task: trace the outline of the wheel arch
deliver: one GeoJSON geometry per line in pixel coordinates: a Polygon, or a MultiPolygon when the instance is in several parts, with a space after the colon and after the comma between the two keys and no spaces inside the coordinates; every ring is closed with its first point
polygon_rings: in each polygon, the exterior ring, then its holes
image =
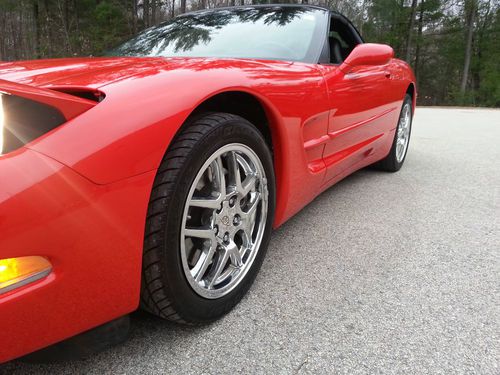
{"type": "Polygon", "coordinates": [[[263,136],[272,152],[273,150],[273,134],[272,136],[273,121],[266,112],[266,108],[260,100],[256,96],[244,91],[223,91],[207,98],[197,105],[190,115],[189,118],[209,112],[222,112],[234,114],[244,118],[254,125],[263,136]]]}
{"type": "Polygon", "coordinates": [[[285,210],[288,193],[285,171],[286,158],[285,153],[283,123],[278,111],[268,99],[258,94],[242,88],[233,88],[217,92],[203,99],[195,106],[178,131],[178,134],[184,126],[189,126],[190,120],[204,113],[215,112],[224,112],[233,114],[244,118],[255,126],[263,136],[272,154],[276,185],[276,203],[275,226],[279,225],[282,221],[282,214],[285,210]]]}
{"type": "Polygon", "coordinates": [[[415,109],[416,103],[416,88],[414,83],[412,81],[408,86],[407,91],[406,89],[406,94],[408,94],[411,96],[413,105],[413,110],[415,109]]]}

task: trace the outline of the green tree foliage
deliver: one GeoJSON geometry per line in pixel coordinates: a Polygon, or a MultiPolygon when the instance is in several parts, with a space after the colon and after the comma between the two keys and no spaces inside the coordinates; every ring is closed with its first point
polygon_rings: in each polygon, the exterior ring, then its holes
{"type": "Polygon", "coordinates": [[[0,0],[0,60],[20,60],[25,59],[98,55],[141,30],[159,23],[185,11],[224,6],[291,2],[325,6],[339,11],[351,19],[367,41],[391,44],[399,58],[406,59],[413,68],[417,76],[420,104],[437,105],[471,105],[500,107],[500,0],[279,0],[275,1],[263,0],[0,0]]]}
{"type": "Polygon", "coordinates": [[[368,14],[367,19],[363,28],[365,39],[391,45],[394,49],[397,55],[402,56],[404,51],[404,47],[403,43],[406,38],[406,25],[409,18],[409,8],[404,6],[403,1],[393,0],[373,0],[367,10],[368,14]]]}
{"type": "Polygon", "coordinates": [[[488,106],[500,106],[500,9],[497,8],[491,16],[491,27],[486,27],[479,35],[477,46],[477,52],[473,64],[473,69],[477,76],[473,93],[477,103],[488,106]]]}

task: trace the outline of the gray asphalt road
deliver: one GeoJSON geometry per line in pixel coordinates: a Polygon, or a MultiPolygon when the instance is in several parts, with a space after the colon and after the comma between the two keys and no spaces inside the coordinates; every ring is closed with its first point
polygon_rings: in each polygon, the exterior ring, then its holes
{"type": "Polygon", "coordinates": [[[416,116],[412,141],[406,164],[398,174],[389,174],[365,169],[343,181],[323,194],[275,233],[263,268],[249,294],[236,309],[219,322],[203,328],[179,327],[143,314],[133,316],[131,337],[124,345],[111,349],[85,361],[46,366],[11,363],[0,369],[7,373],[125,373],[129,374],[180,373],[346,373],[425,373],[442,374],[461,373],[500,374],[500,110],[436,109],[419,108],[416,116]]]}

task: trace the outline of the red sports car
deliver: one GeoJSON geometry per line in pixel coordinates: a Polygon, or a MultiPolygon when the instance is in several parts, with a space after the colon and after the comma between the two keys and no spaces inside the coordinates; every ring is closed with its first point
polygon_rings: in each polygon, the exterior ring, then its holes
{"type": "Polygon", "coordinates": [[[394,58],[390,46],[365,43],[355,28],[343,15],[313,6],[245,6],[190,13],[149,29],[101,57],[0,63],[0,363],[86,332],[95,332],[140,307],[165,319],[188,324],[210,322],[232,309],[251,286],[264,259],[271,233],[323,191],[354,171],[372,164],[391,172],[401,169],[407,152],[416,97],[415,77],[407,63],[394,58]]]}

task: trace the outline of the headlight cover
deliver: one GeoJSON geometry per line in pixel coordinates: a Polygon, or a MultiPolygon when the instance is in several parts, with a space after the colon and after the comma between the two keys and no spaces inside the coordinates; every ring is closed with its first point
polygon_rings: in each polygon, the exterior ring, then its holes
{"type": "Polygon", "coordinates": [[[4,80],[0,79],[0,120],[0,155],[6,154],[21,147],[92,108],[105,97],[97,90],[76,89],[69,87],[62,89],[48,89],[4,80]],[[90,101],[87,96],[94,99],[90,101]]]}
{"type": "Polygon", "coordinates": [[[23,146],[64,123],[66,120],[62,114],[55,108],[50,106],[30,99],[15,95],[7,95],[3,92],[0,96],[0,129],[2,134],[0,137],[0,155],[9,153],[23,146]]]}

